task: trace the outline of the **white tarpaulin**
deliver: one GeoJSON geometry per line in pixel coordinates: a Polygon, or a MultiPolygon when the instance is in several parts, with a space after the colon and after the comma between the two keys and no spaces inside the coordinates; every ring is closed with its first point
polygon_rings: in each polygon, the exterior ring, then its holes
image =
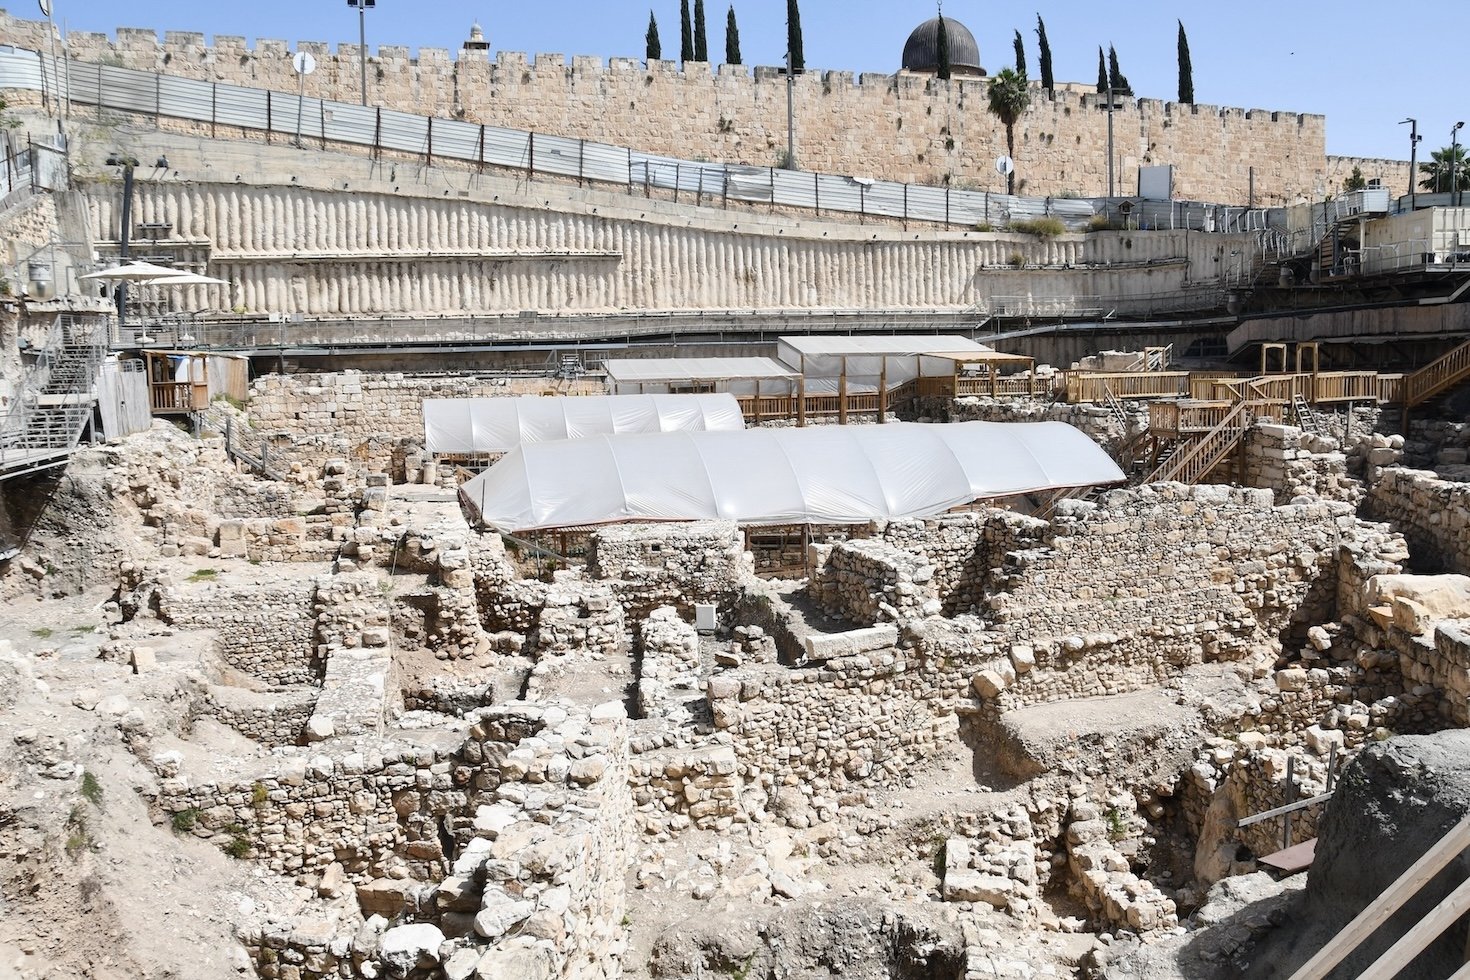
{"type": "Polygon", "coordinates": [[[698,357],[692,358],[623,358],[605,360],[604,367],[615,392],[619,394],[674,390],[687,385],[712,385],[721,391],[745,395],[754,394],[758,385],[762,395],[784,395],[794,392],[798,372],[776,360],[765,357],[698,357]]]}
{"type": "Polygon", "coordinates": [[[469,399],[426,399],[423,405],[426,450],[435,454],[471,454],[504,453],[526,443],[585,438],[594,435],[744,429],[744,420],[738,401],[728,394],[670,395],[669,394],[562,397],[516,397],[469,399]]]}
{"type": "Polygon", "coordinates": [[[935,369],[936,360],[922,355],[945,354],[969,355],[988,352],[993,349],[959,335],[909,335],[827,336],[784,336],[778,340],[777,358],[805,375],[805,389],[812,393],[838,391],[840,377],[845,373],[849,393],[877,391],[881,379],[890,389],[919,376],[952,373],[952,363],[935,369]]]}
{"type": "Polygon", "coordinates": [[[1061,422],[1021,423],[968,422],[952,424],[896,424],[613,436],[523,445],[461,488],[461,499],[482,524],[507,532],[627,521],[727,519],[750,524],[810,523],[851,524],[873,520],[931,516],[975,500],[1044,489],[1122,482],[1124,474],[1102,449],[1078,429],[1061,422]]]}

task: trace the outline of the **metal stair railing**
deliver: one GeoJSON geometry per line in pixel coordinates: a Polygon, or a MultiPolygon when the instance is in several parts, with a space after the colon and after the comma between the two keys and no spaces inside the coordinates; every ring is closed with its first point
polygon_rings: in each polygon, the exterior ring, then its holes
{"type": "Polygon", "coordinates": [[[285,479],[285,474],[273,464],[268,439],[263,435],[238,422],[235,416],[212,405],[190,413],[190,418],[196,434],[208,429],[221,433],[224,437],[226,454],[229,458],[243,463],[261,475],[280,482],[285,479]]]}
{"type": "Polygon", "coordinates": [[[67,316],[57,317],[41,352],[22,382],[20,395],[11,410],[0,417],[0,478],[18,476],[63,463],[80,442],[95,407],[97,374],[106,352],[106,332],[99,325],[67,316]]]}
{"type": "Polygon", "coordinates": [[[1142,482],[1149,483],[1176,481],[1192,485],[1229,454],[1240,442],[1251,423],[1253,416],[1251,403],[1242,401],[1236,404],[1217,426],[1191,445],[1174,454],[1142,482]]]}

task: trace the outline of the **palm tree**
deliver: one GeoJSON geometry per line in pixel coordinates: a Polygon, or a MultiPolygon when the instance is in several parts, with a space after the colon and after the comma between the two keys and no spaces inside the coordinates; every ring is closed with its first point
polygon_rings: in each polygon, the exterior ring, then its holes
{"type": "Polygon", "coordinates": [[[1451,172],[1454,171],[1454,190],[1470,190],[1470,161],[1467,161],[1466,148],[1463,144],[1432,151],[1432,162],[1420,164],[1419,169],[1423,177],[1420,182],[1420,188],[1437,193],[1451,191],[1451,172]]]}
{"type": "MultiPolygon", "coordinates": [[[[991,81],[988,91],[988,109],[1005,125],[1008,154],[1014,161],[1014,126],[1031,104],[1027,78],[1013,69],[1008,68],[999,72],[991,81]]],[[[1014,194],[1014,168],[1007,178],[1007,194],[1014,194]]]]}

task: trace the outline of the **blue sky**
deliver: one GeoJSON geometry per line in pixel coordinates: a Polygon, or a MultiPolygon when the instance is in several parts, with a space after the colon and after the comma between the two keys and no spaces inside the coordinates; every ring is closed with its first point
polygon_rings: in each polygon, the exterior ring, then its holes
{"type": "MultiPolygon", "coordinates": [[[[1003,4],[988,0],[947,0],[945,11],[975,32],[986,69],[993,72],[1012,63],[1012,31],[1022,29],[1033,78],[1036,74],[1036,13],[1045,17],[1058,81],[1095,81],[1098,44],[1115,44],[1125,73],[1140,96],[1172,99],[1177,93],[1176,18],[1183,17],[1190,42],[1197,102],[1327,114],[1330,154],[1407,158],[1409,129],[1396,124],[1408,115],[1418,117],[1426,150],[1448,144],[1451,125],[1470,116],[1460,47],[1470,32],[1470,5],[1460,0],[1401,9],[1413,19],[1394,23],[1394,7],[1357,0],[1299,3],[1246,0],[1204,4],[1139,0],[1045,0],[1003,4]]],[[[650,6],[658,17],[665,55],[678,54],[678,0],[552,0],[511,4],[481,0],[381,0],[367,15],[368,46],[384,43],[457,49],[474,21],[480,21],[493,50],[641,57],[650,6]]],[[[118,26],[356,44],[357,16],[344,0],[255,0],[249,3],[217,3],[198,0],[54,0],[54,16],[70,30],[112,32],[118,26]]],[[[934,3],[921,0],[800,0],[808,68],[893,72],[909,30],[934,13],[934,3]]],[[[778,64],[784,50],[786,0],[734,0],[746,64],[778,64]]],[[[726,0],[707,0],[710,49],[723,55],[726,0]]],[[[39,18],[34,0],[10,0],[13,15],[39,18]]]]}

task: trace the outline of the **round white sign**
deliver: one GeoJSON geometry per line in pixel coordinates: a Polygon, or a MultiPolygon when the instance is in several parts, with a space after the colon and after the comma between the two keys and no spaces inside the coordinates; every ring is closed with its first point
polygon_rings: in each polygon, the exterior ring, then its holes
{"type": "Polygon", "coordinates": [[[1004,176],[1008,176],[1015,170],[1013,159],[1006,155],[1000,155],[995,162],[995,168],[1000,175],[1004,176]]]}
{"type": "Polygon", "coordinates": [[[308,75],[314,71],[316,66],[316,62],[313,56],[307,52],[299,52],[292,58],[292,63],[295,70],[298,74],[304,75],[308,75]]]}

